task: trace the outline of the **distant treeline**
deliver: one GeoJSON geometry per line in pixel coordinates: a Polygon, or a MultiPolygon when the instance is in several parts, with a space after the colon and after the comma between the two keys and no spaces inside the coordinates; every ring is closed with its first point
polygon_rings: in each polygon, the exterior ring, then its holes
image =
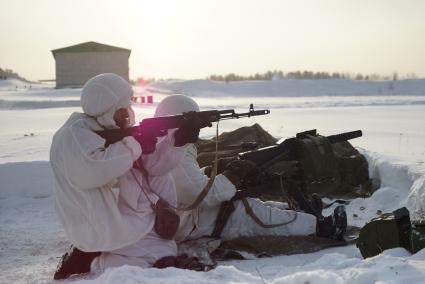
{"type": "Polygon", "coordinates": [[[10,69],[4,69],[0,68],[0,80],[13,79],[19,79],[23,81],[29,82],[28,80],[22,77],[17,73],[10,69]]]}
{"type": "MultiPolygon", "coordinates": [[[[272,71],[268,71],[264,73],[257,73],[253,75],[243,76],[232,73],[225,75],[210,75],[207,80],[224,81],[228,82],[233,81],[256,80],[268,80],[285,78],[290,79],[339,79],[362,80],[398,80],[399,76],[396,72],[391,75],[383,75],[374,73],[366,75],[358,73],[359,74],[343,73],[335,72],[331,73],[327,72],[301,71],[297,71],[285,73],[280,70],[276,70],[272,71]]],[[[411,73],[402,78],[414,79],[418,77],[413,73],[411,73]]]]}

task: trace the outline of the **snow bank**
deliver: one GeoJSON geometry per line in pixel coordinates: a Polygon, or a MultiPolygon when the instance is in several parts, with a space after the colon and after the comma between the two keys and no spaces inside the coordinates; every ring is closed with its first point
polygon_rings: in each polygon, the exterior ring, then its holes
{"type": "Polygon", "coordinates": [[[280,80],[258,81],[223,82],[206,80],[172,81],[162,81],[153,83],[148,86],[148,90],[167,94],[174,93],[179,93],[197,97],[215,97],[230,96],[251,97],[302,96],[353,96],[376,95],[425,95],[425,79],[416,79],[392,81],[366,81],[344,80],[331,79],[319,80],[305,80],[284,79],[280,80]]]}
{"type": "Polygon", "coordinates": [[[21,90],[17,91],[3,91],[2,93],[0,88],[0,110],[13,110],[11,109],[22,110],[50,108],[75,107],[80,107],[80,95],[81,89],[35,89],[24,91],[21,90]]]}
{"type": "Polygon", "coordinates": [[[126,266],[110,269],[96,279],[77,280],[71,283],[85,284],[92,283],[103,283],[108,284],[119,283],[123,284],[130,283],[168,283],[171,279],[174,284],[187,283],[256,283],[261,284],[265,283],[278,284],[325,284],[334,283],[341,284],[345,283],[352,284],[375,283],[421,283],[425,274],[424,265],[425,249],[412,256],[405,250],[401,248],[388,250],[376,257],[365,260],[329,250],[322,256],[310,262],[308,260],[308,255],[292,255],[293,263],[280,262],[278,256],[271,264],[269,259],[261,259],[255,260],[256,265],[249,271],[244,270],[243,263],[255,261],[235,261],[230,264],[224,264],[209,272],[196,272],[172,268],[162,269],[141,269],[136,267],[126,266]],[[296,258],[304,261],[303,265],[292,264],[297,262],[296,258]]]}
{"type": "Polygon", "coordinates": [[[425,175],[422,175],[422,176],[415,180],[412,185],[410,192],[407,199],[407,206],[414,214],[413,218],[423,219],[425,215],[425,175]]]}
{"type": "Polygon", "coordinates": [[[0,164],[0,199],[4,199],[17,197],[32,198],[45,198],[51,196],[53,187],[53,174],[49,162],[45,161],[34,161],[32,162],[24,162],[0,164]]]}
{"type": "Polygon", "coordinates": [[[357,198],[351,201],[347,208],[349,223],[358,226],[362,226],[370,219],[384,213],[391,212],[397,209],[405,206],[409,209],[412,219],[418,218],[425,210],[425,167],[423,163],[418,163],[402,161],[397,158],[360,149],[360,150],[368,159],[370,175],[372,179],[380,184],[380,188],[369,198],[357,198]]]}
{"type": "Polygon", "coordinates": [[[293,284],[314,283],[320,284],[337,283],[409,283],[406,281],[413,281],[413,283],[419,283],[425,274],[425,270],[418,273],[417,269],[421,269],[423,264],[418,265],[417,260],[425,260],[424,254],[414,257],[410,257],[410,253],[401,248],[386,251],[377,257],[366,260],[350,257],[340,253],[329,253],[315,261],[303,267],[304,271],[298,272],[281,277],[277,277],[272,283],[280,284],[287,283],[293,284]]]}
{"type": "Polygon", "coordinates": [[[53,108],[74,107],[78,107],[81,105],[79,100],[75,100],[53,101],[15,101],[7,100],[9,101],[1,100],[0,101],[0,109],[15,110],[27,110],[34,109],[53,108]]]}

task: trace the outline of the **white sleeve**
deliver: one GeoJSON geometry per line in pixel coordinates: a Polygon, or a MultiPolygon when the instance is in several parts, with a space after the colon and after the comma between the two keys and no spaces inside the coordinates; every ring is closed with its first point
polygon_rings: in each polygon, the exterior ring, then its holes
{"type": "Polygon", "coordinates": [[[132,137],[126,137],[122,140],[112,144],[105,148],[105,140],[93,132],[87,129],[70,127],[70,131],[69,142],[61,148],[65,152],[63,162],[67,178],[72,184],[82,189],[87,189],[99,187],[107,184],[125,173],[132,168],[133,162],[141,155],[141,149],[139,143],[132,137]]]}
{"type": "Polygon", "coordinates": [[[143,165],[149,175],[158,176],[168,173],[178,165],[184,156],[185,150],[185,146],[179,147],[174,147],[174,134],[175,130],[170,130],[168,134],[157,142],[155,150],[153,153],[145,155],[144,156],[142,152],[142,159],[143,165]]]}
{"type": "MultiPolygon", "coordinates": [[[[186,156],[183,161],[172,173],[175,181],[178,199],[178,202],[187,205],[191,205],[207,184],[209,179],[200,168],[198,163],[191,158],[186,156]]],[[[203,201],[202,206],[206,206],[210,207],[219,205],[224,201],[230,200],[236,192],[235,186],[223,175],[219,173],[216,177],[208,194],[203,201]]]]}

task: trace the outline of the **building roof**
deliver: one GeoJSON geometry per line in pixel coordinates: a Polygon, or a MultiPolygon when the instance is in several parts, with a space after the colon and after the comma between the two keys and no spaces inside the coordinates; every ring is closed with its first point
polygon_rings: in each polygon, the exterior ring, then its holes
{"type": "Polygon", "coordinates": [[[87,42],[67,47],[52,50],[52,52],[54,57],[57,53],[80,52],[115,52],[119,51],[126,52],[131,52],[131,50],[129,49],[122,48],[90,41],[91,42],[87,42]]]}

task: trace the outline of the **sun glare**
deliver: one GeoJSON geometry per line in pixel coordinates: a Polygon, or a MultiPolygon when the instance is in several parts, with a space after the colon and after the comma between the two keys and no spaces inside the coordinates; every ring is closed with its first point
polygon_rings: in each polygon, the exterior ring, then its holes
{"type": "Polygon", "coordinates": [[[158,1],[134,1],[136,8],[134,12],[142,24],[141,29],[146,30],[153,34],[156,33],[163,33],[168,30],[172,21],[174,21],[177,15],[177,1],[170,1],[162,0],[158,1]]]}

